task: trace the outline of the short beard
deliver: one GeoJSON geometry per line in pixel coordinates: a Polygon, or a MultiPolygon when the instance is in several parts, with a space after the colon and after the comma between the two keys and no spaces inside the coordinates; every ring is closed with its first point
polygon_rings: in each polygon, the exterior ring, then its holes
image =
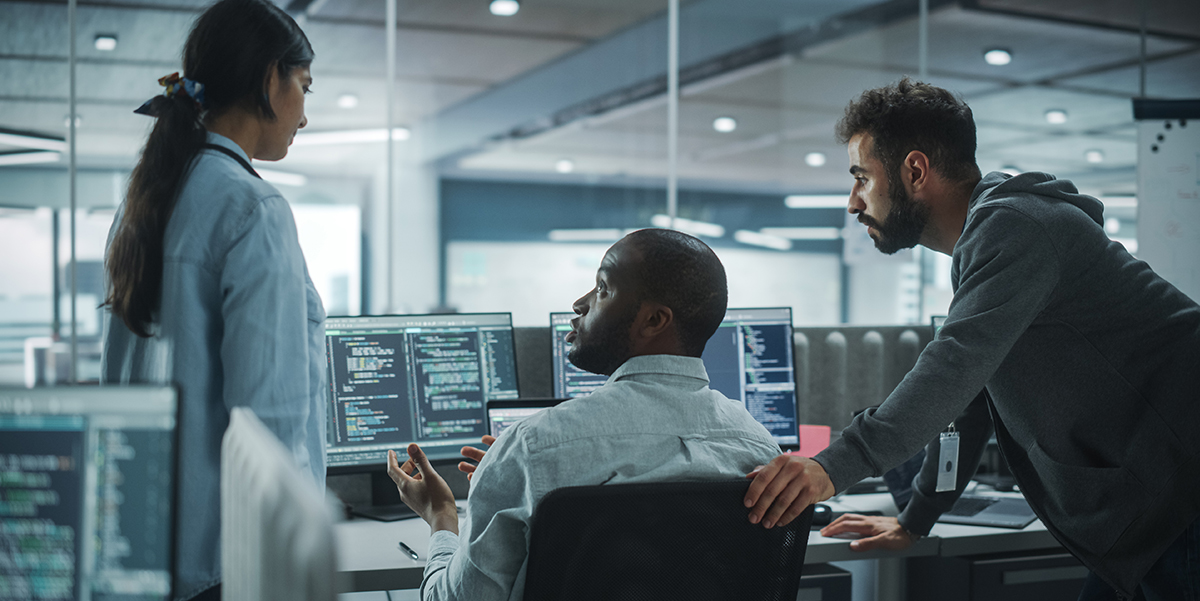
{"type": "Polygon", "coordinates": [[[599,330],[589,330],[584,345],[578,338],[568,353],[568,360],[579,369],[596,374],[610,376],[629,358],[630,346],[629,333],[640,308],[640,303],[634,303],[628,314],[617,317],[610,328],[599,330]]]}
{"type": "Polygon", "coordinates": [[[930,212],[929,207],[914,200],[905,189],[897,173],[895,177],[889,177],[889,189],[890,209],[882,224],[863,214],[859,214],[859,221],[875,228],[879,236],[874,241],[877,249],[886,254],[893,254],[901,250],[911,248],[917,245],[928,223],[930,212]]]}

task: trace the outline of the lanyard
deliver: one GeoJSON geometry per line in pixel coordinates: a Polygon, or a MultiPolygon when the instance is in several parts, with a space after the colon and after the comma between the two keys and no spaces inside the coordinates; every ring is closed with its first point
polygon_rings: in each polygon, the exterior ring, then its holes
{"type": "Polygon", "coordinates": [[[255,177],[261,179],[261,177],[243,157],[228,148],[210,143],[211,144],[205,144],[205,148],[215,150],[223,153],[233,158],[248,172],[255,177]]]}

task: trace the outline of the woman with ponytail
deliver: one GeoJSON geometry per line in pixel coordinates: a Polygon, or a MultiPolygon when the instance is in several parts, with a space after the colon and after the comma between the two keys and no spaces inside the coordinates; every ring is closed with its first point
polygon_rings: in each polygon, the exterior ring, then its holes
{"type": "Polygon", "coordinates": [[[166,91],[137,110],[156,119],[111,232],[106,262],[109,283],[101,378],[108,383],[174,383],[180,392],[180,462],[176,538],[175,599],[219,599],[220,563],[219,467],[221,442],[232,407],[249,406],[293,454],[298,466],[323,490],[326,377],[323,338],[324,311],[306,269],[290,207],[275,188],[260,179],[249,161],[283,159],[297,130],[305,126],[304,98],[312,81],[309,69],[314,54],[305,35],[288,15],[267,0],[220,0],[199,16],[184,46],[182,77],[175,73],[160,80],[166,91]]]}

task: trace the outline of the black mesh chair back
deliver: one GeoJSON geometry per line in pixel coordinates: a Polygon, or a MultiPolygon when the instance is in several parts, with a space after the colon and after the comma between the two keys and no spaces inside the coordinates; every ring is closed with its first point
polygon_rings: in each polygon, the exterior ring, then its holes
{"type": "Polygon", "coordinates": [[[524,600],[529,601],[660,601],[676,599],[695,601],[794,601],[797,596],[813,510],[811,506],[787,527],[767,529],[750,523],[743,502],[750,480],[740,479],[732,481],[628,484],[563,488],[553,491],[542,500],[533,517],[524,600]]]}

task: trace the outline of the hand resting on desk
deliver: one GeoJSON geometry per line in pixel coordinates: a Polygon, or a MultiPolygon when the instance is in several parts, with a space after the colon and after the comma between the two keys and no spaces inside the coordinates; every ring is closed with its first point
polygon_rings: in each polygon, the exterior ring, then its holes
{"type": "Polygon", "coordinates": [[[839,517],[819,532],[826,537],[839,537],[846,534],[856,534],[864,537],[850,543],[851,550],[860,552],[879,549],[886,550],[903,550],[911,546],[914,541],[910,535],[894,517],[868,516],[853,514],[846,514],[839,517]]]}
{"type": "Polygon", "coordinates": [[[392,449],[388,451],[388,474],[397,486],[401,500],[431,526],[431,532],[446,530],[458,533],[458,516],[453,493],[449,486],[433,468],[428,458],[416,443],[408,445],[407,451],[410,458],[402,465],[398,464],[397,455],[392,449]]]}

